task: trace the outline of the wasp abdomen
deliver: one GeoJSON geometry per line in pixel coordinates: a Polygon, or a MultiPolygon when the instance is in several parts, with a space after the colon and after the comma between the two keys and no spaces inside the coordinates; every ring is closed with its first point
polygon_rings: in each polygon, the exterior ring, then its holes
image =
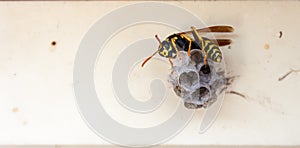
{"type": "Polygon", "coordinates": [[[220,48],[210,40],[206,38],[203,38],[204,42],[204,49],[209,59],[210,59],[216,62],[221,62],[222,58],[222,54],[220,48]]]}

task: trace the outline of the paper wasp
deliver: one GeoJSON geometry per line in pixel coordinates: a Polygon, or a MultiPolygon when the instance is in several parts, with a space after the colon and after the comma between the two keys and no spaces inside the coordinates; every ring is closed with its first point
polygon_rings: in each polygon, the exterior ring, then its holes
{"type": "Polygon", "coordinates": [[[192,49],[201,49],[204,55],[204,61],[205,66],[207,62],[207,58],[209,58],[213,61],[217,62],[221,62],[222,58],[222,54],[220,49],[219,46],[225,46],[231,44],[231,40],[229,39],[218,39],[214,40],[203,37],[200,36],[199,33],[220,32],[229,33],[227,32],[232,32],[235,30],[230,26],[211,26],[209,27],[196,30],[194,27],[191,27],[191,31],[182,32],[170,35],[165,40],[161,42],[161,41],[156,34],[155,37],[158,40],[159,44],[158,50],[155,52],[143,62],[142,67],[155,55],[156,55],[158,52],[160,56],[168,58],[171,65],[172,66],[173,66],[172,59],[177,58],[175,57],[181,58],[179,51],[184,51],[188,52],[189,57],[192,49]],[[193,38],[190,37],[186,34],[192,34],[193,38]]]}

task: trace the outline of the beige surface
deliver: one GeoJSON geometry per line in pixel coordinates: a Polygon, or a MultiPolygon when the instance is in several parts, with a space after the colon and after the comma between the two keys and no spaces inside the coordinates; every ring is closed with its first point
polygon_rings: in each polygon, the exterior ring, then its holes
{"type": "MultiPolygon", "coordinates": [[[[72,87],[72,71],[74,59],[78,47],[82,38],[91,25],[105,14],[118,7],[123,6],[129,2],[0,2],[0,11],[0,115],[1,119],[0,128],[0,144],[108,144],[103,140],[96,136],[83,122],[76,108],[72,87]],[[57,41],[56,48],[49,45],[53,40],[57,41]]],[[[199,16],[207,25],[224,24],[229,24],[235,27],[237,36],[230,50],[224,49],[228,72],[233,76],[238,76],[230,89],[246,94],[246,99],[233,95],[227,95],[218,118],[214,124],[206,133],[201,135],[197,133],[203,111],[199,111],[185,130],[167,143],[171,144],[228,145],[299,145],[300,123],[299,93],[300,83],[300,74],[294,73],[279,83],[278,78],[288,72],[290,68],[300,69],[300,45],[298,39],[300,22],[298,18],[300,5],[299,1],[279,2],[214,2],[179,2],[170,2],[184,8],[199,16]],[[279,31],[283,31],[283,37],[279,40],[278,35],[279,31]],[[265,44],[269,44],[270,49],[265,49],[265,44]]],[[[150,37],[158,31],[163,36],[167,35],[170,30],[161,26],[152,26],[157,28],[154,33],[150,30],[138,35],[133,35],[123,40],[116,39],[114,43],[119,44],[136,40],[142,37],[150,37]]],[[[112,116],[125,124],[136,126],[140,126],[139,122],[135,123],[121,115],[115,115],[123,109],[116,108],[115,110],[109,110],[112,116]]],[[[136,82],[132,81],[132,90],[138,90],[149,87],[145,84],[138,89],[134,88],[136,82]]],[[[130,29],[152,28],[151,24],[130,29]]],[[[163,121],[150,116],[157,120],[151,121],[149,126],[163,121]]],[[[176,103],[177,99],[163,105],[169,107],[171,103],[176,103]]],[[[126,30],[121,34],[115,38],[126,36],[126,30]]],[[[158,65],[159,61],[153,61],[153,65],[158,65]]],[[[105,52],[109,55],[118,51],[105,52]]],[[[107,70],[111,70],[110,64],[106,66],[107,70]]],[[[166,64],[160,69],[169,68],[166,64]]],[[[135,72],[142,71],[137,67],[135,72]]],[[[149,95],[146,93],[134,95],[149,95]]],[[[138,114],[135,118],[139,118],[138,114]]]]}

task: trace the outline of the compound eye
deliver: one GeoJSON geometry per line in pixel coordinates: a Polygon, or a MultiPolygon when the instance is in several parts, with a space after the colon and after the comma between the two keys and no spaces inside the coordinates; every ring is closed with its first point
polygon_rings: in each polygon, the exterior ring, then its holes
{"type": "Polygon", "coordinates": [[[159,51],[161,54],[164,50],[163,46],[159,46],[159,51]]]}
{"type": "Polygon", "coordinates": [[[163,45],[166,49],[169,49],[169,44],[166,42],[164,42],[163,45]]]}

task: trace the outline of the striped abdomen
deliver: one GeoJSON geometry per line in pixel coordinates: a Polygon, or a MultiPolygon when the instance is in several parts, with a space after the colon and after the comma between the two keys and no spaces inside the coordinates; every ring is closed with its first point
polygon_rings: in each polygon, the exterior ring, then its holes
{"type": "Polygon", "coordinates": [[[222,54],[220,48],[210,40],[208,38],[202,37],[204,42],[204,49],[206,53],[208,58],[216,62],[221,62],[222,58],[222,54]]]}

